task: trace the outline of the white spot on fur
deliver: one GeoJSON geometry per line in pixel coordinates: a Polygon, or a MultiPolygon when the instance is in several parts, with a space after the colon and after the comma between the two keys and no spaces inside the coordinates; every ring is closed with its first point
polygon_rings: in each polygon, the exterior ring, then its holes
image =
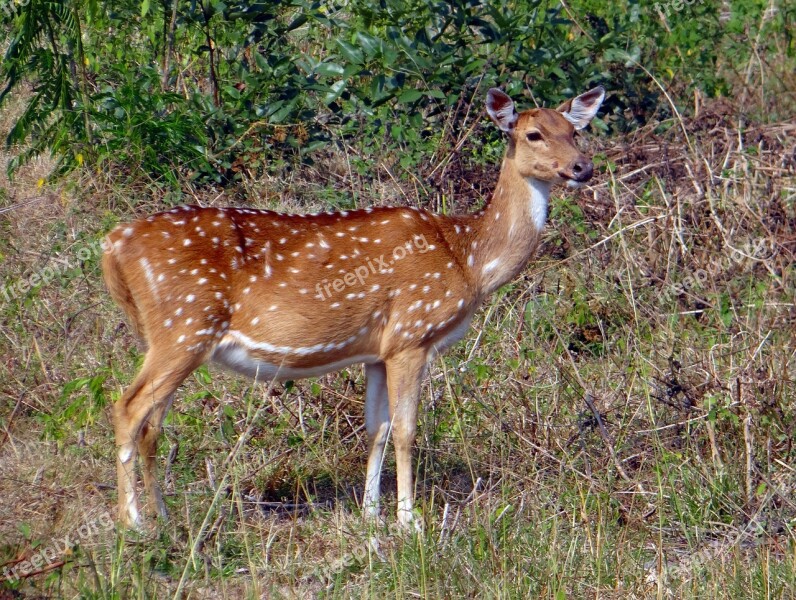
{"type": "Polygon", "coordinates": [[[123,464],[129,461],[131,457],[133,452],[133,448],[132,444],[125,444],[119,449],[118,454],[119,459],[123,464]]]}
{"type": "Polygon", "coordinates": [[[493,270],[497,267],[500,262],[500,258],[497,258],[492,260],[485,265],[484,266],[482,270],[483,273],[487,273],[493,270]]]}
{"type": "Polygon", "coordinates": [[[150,288],[156,300],[159,300],[159,296],[156,282],[153,271],[149,262],[144,256],[139,261],[144,271],[145,276],[150,286],[150,288]]]}

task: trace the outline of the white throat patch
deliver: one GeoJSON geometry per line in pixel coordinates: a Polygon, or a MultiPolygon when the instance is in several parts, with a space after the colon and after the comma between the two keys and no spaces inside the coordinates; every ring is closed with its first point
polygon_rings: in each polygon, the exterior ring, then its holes
{"type": "Polygon", "coordinates": [[[532,178],[526,178],[530,194],[530,212],[534,225],[540,233],[544,227],[547,218],[548,202],[551,187],[550,183],[532,178]]]}

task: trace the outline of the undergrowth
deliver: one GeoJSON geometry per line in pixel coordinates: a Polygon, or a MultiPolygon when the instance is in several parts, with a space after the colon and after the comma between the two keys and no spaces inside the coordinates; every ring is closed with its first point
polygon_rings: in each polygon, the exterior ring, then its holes
{"type": "MultiPolygon", "coordinates": [[[[202,368],[184,385],[166,426],[161,448],[171,520],[148,537],[131,539],[103,524],[113,504],[114,451],[107,407],[130,381],[142,352],[100,285],[97,254],[78,255],[118,220],[151,207],[125,207],[122,193],[87,175],[59,200],[47,189],[35,205],[16,207],[4,219],[6,274],[15,282],[49,264],[66,265],[55,278],[4,302],[2,493],[2,561],[9,570],[54,547],[58,558],[4,588],[26,596],[38,593],[94,597],[163,596],[182,590],[195,596],[298,597],[404,596],[445,597],[790,597],[794,592],[794,340],[794,159],[790,125],[749,126],[739,132],[721,106],[664,133],[637,132],[638,141],[594,140],[600,174],[591,187],[577,194],[558,192],[540,258],[480,311],[468,338],[433,363],[423,398],[417,444],[417,491],[425,528],[419,538],[363,528],[359,510],[366,443],[362,419],[363,374],[359,368],[309,381],[265,388],[211,368],[202,368]],[[58,545],[65,534],[79,541],[67,549],[58,545]],[[95,524],[89,535],[77,535],[86,522],[95,524]]],[[[385,177],[376,191],[381,200],[438,206],[446,200],[443,192],[420,195],[414,187],[385,177]]],[[[270,197],[312,195],[321,172],[310,178],[269,182],[270,197]]],[[[479,204],[493,174],[484,172],[463,204],[479,204]]],[[[236,197],[196,191],[197,200],[210,204],[237,203],[236,197]]],[[[386,498],[394,497],[394,466],[387,460],[386,498]]],[[[368,183],[351,174],[350,189],[364,189],[368,183]]],[[[328,189],[341,186],[330,172],[328,189]]],[[[252,204],[274,206],[267,196],[252,204]]]]}
{"type": "MultiPolygon", "coordinates": [[[[792,123],[752,117],[791,100],[756,96],[754,68],[734,67],[733,100],[711,100],[698,90],[678,90],[678,103],[646,116],[647,125],[584,140],[597,165],[596,178],[582,191],[556,190],[542,248],[522,276],[495,294],[477,314],[468,337],[432,363],[423,393],[415,455],[418,506],[425,529],[415,537],[394,532],[394,465],[389,452],[384,475],[386,523],[367,527],[360,513],[366,445],[363,421],[364,378],[360,367],[312,380],[265,387],[205,366],[181,387],[166,423],[159,456],[170,520],[145,534],[118,533],[113,526],[115,450],[108,409],[139,368],[143,351],[103,288],[98,270],[102,235],[117,223],[182,201],[302,211],[400,203],[454,213],[483,205],[496,178],[502,145],[485,134],[477,99],[440,117],[442,129],[421,147],[426,159],[407,169],[401,165],[402,146],[385,146],[371,156],[346,143],[320,150],[313,165],[287,162],[264,174],[241,171],[235,184],[216,188],[180,174],[176,189],[155,178],[85,167],[48,183],[54,161],[38,157],[0,185],[0,347],[0,598],[303,597],[792,598],[796,593],[796,449],[796,339],[796,152],[792,123]]],[[[26,102],[13,100],[1,126],[8,130],[26,102]]],[[[650,79],[650,88],[675,92],[650,79]]]]}

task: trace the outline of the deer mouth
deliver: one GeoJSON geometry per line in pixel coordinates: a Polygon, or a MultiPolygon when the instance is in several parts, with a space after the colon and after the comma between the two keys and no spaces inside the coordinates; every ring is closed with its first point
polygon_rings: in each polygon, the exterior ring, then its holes
{"type": "Polygon", "coordinates": [[[579,175],[574,175],[570,173],[560,172],[558,174],[563,181],[562,183],[566,183],[567,187],[574,188],[579,188],[586,184],[586,183],[591,177],[591,173],[587,176],[579,175]]]}
{"type": "Polygon", "coordinates": [[[566,184],[568,188],[577,189],[582,187],[585,185],[586,181],[582,181],[571,178],[567,178],[565,177],[566,184]]]}
{"type": "Polygon", "coordinates": [[[594,171],[593,163],[589,160],[581,157],[573,161],[564,169],[558,172],[559,176],[566,180],[568,185],[572,187],[578,187],[591,179],[594,171]]]}
{"type": "Polygon", "coordinates": [[[593,174],[593,168],[590,164],[586,166],[582,166],[576,170],[568,171],[559,171],[558,175],[565,181],[569,187],[579,187],[581,186],[590,180],[593,174]]]}

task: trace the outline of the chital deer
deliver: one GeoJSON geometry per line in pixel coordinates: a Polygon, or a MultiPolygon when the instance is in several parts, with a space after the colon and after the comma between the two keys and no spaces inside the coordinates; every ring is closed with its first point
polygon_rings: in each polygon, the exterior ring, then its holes
{"type": "Polygon", "coordinates": [[[511,99],[497,88],[488,91],[487,110],[494,123],[507,135],[508,145],[495,192],[486,207],[474,215],[446,216],[412,208],[384,207],[310,215],[291,215],[262,210],[184,206],[117,227],[108,237],[112,250],[103,257],[104,278],[111,294],[149,346],[141,371],[113,408],[117,453],[119,519],[123,525],[140,525],[134,464],[137,453],[142,457],[145,489],[155,515],[167,515],[155,470],[156,446],[162,423],[181,381],[208,359],[260,380],[282,380],[321,375],[355,363],[364,363],[366,379],[365,422],[370,445],[363,502],[367,515],[378,514],[381,463],[389,431],[393,435],[397,467],[397,516],[403,526],[413,521],[413,490],[411,456],[421,384],[429,357],[464,337],[473,314],[485,297],[518,275],[537,247],[546,218],[551,185],[565,183],[576,187],[592,177],[593,163],[575,147],[574,133],[588,124],[602,103],[605,91],[599,86],[554,109],[532,109],[518,114],[511,99]]]}

